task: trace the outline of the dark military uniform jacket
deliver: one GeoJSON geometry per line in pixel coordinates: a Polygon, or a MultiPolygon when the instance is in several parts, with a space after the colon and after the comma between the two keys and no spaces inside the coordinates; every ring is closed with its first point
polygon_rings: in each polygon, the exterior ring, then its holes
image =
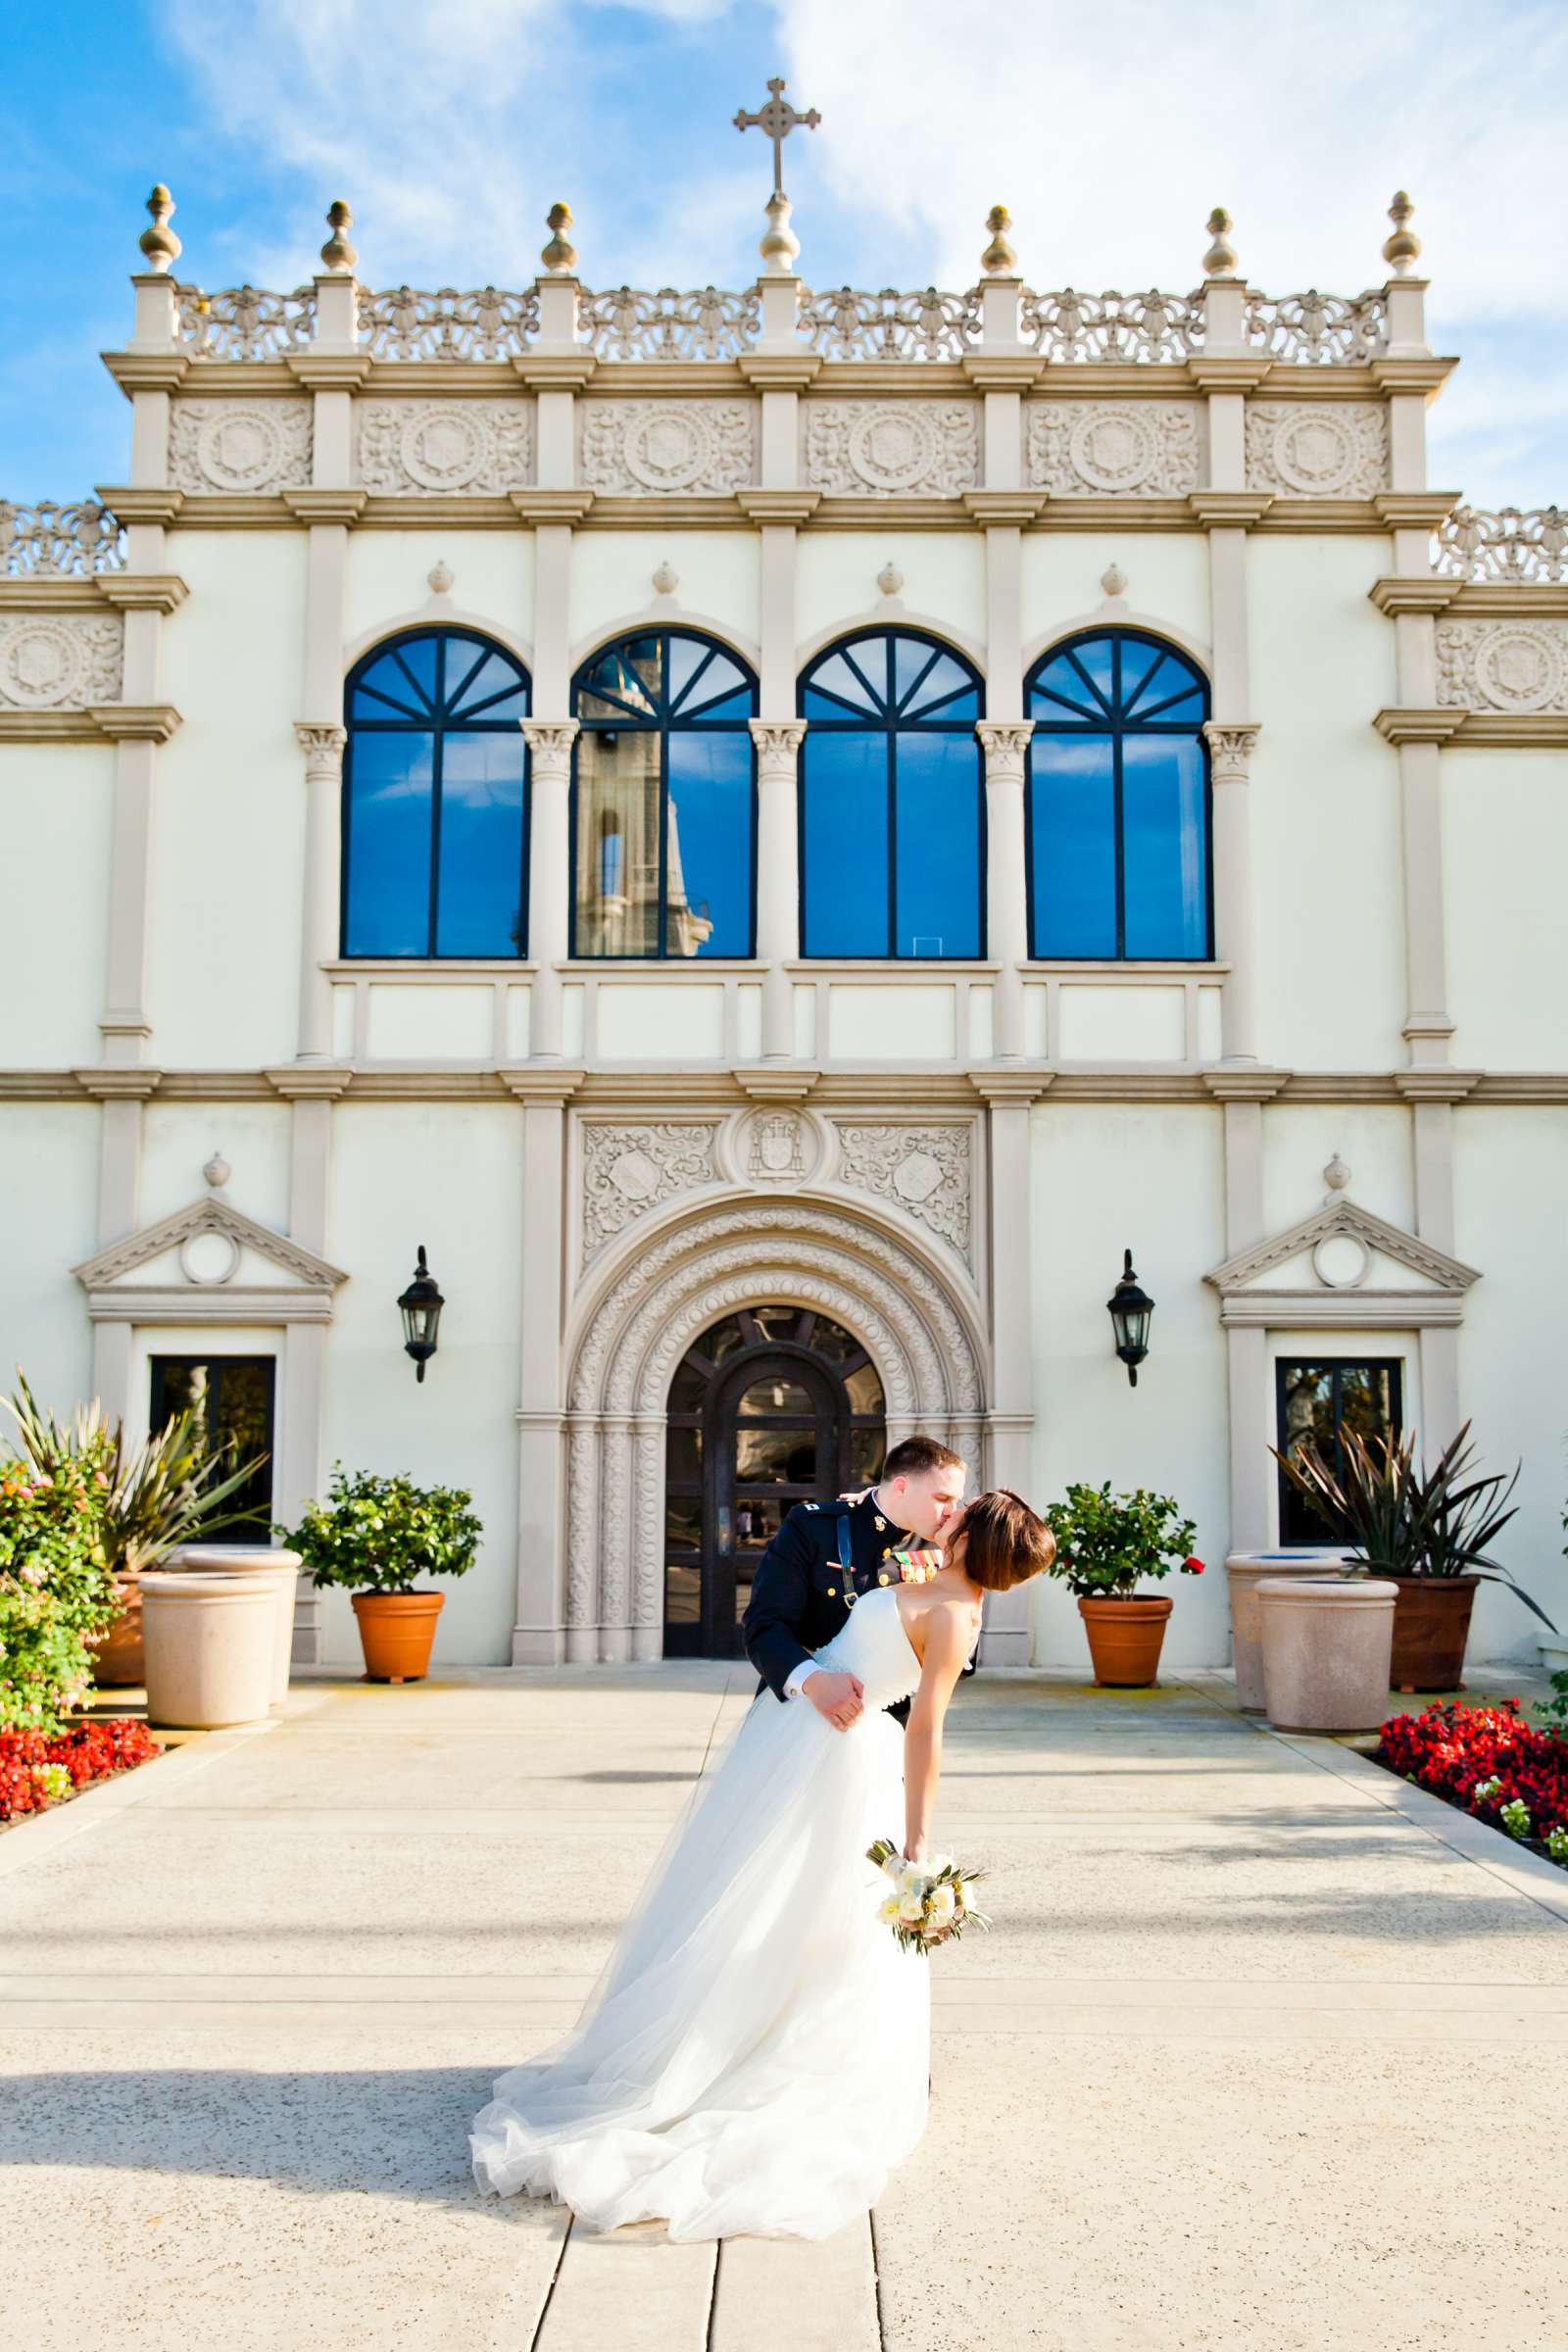
{"type": "MultiPolygon", "coordinates": [[[[801,1502],[793,1507],[758,1564],[741,1628],[746,1654],[762,1679],[759,1685],[785,1701],[785,1682],[795,1667],[841,1630],[858,1597],[899,1579],[898,1564],[890,1556],[895,1548],[921,1542],[875,1508],[874,1492],[857,1504],[801,1502]],[[848,1592],[840,1554],[840,1527],[848,1520],[852,1560],[848,1592]]],[[[906,1697],[885,1710],[906,1724],[909,1702],[906,1697]]],[[[964,1671],[974,1671],[972,1656],[964,1671]]]]}

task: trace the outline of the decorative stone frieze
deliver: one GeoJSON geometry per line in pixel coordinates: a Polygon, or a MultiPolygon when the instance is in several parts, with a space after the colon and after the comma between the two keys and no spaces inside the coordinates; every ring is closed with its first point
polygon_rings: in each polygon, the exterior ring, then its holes
{"type": "Polygon", "coordinates": [[[122,691],[122,622],[119,615],[102,617],[65,613],[0,617],[0,706],[25,710],[77,710],[118,700],[122,691]]]}
{"type": "Polygon", "coordinates": [[[892,1203],[944,1239],[965,1261],[970,1260],[972,1170],[971,1128],[967,1123],[924,1126],[835,1121],[839,1140],[838,1180],[892,1203]]]}
{"type": "Polygon", "coordinates": [[[1290,498],[1369,498],[1388,487],[1387,416],[1381,403],[1303,404],[1296,402],[1252,402],[1248,409],[1246,430],[1247,487],[1290,498]]]}
{"type": "Polygon", "coordinates": [[[1200,475],[1200,412],[1196,403],[1141,402],[1119,403],[1030,403],[1026,409],[1028,483],[1057,496],[1185,496],[1198,486],[1200,475]]]}
{"type": "Polygon", "coordinates": [[[529,485],[532,473],[532,423],[530,404],[520,401],[471,401],[403,400],[364,404],[360,426],[360,479],[367,490],[387,495],[500,494],[529,485]]]}
{"type": "Polygon", "coordinates": [[[174,404],[171,428],[170,482],[179,490],[196,494],[270,495],[284,487],[308,486],[312,470],[312,402],[287,399],[257,401],[181,400],[174,404]]]}
{"type": "Polygon", "coordinates": [[[626,495],[727,495],[754,480],[756,467],[756,419],[751,403],[708,401],[618,401],[583,403],[580,478],[584,487],[603,493],[626,495]]]}
{"type": "Polygon", "coordinates": [[[1517,713],[1568,711],[1568,623],[1554,620],[1532,621],[1508,619],[1493,622],[1442,619],[1437,622],[1438,699],[1441,706],[1517,713]]]}
{"type": "Polygon", "coordinates": [[[805,421],[805,473],[808,486],[830,495],[956,497],[979,482],[979,416],[976,404],[910,400],[894,402],[808,403],[805,421]]]}
{"type": "Polygon", "coordinates": [[[678,1192],[717,1180],[714,1152],[717,1121],[680,1121],[631,1124],[585,1123],[582,1130],[583,1203],[582,1253],[584,1263],[634,1221],[678,1192]]]}
{"type": "Polygon", "coordinates": [[[814,1176],[822,1156],[824,1139],[820,1123],[808,1114],[782,1104],[767,1104],[741,1117],[725,1144],[725,1156],[734,1177],[763,1189],[794,1189],[814,1176]]]}

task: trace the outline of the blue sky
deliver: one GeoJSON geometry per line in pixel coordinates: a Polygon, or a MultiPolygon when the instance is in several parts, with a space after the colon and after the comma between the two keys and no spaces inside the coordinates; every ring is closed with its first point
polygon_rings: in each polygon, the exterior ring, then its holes
{"type": "Polygon", "coordinates": [[[68,0],[24,14],[13,0],[0,28],[0,176],[11,253],[0,301],[0,497],[73,499],[125,472],[129,414],[95,356],[128,335],[143,201],[155,177],[172,186],[185,279],[288,287],[312,273],[329,200],[348,197],[367,283],[524,284],[531,278],[550,202],[566,197],[588,284],[745,284],[755,272],[769,150],[730,121],[783,72],[796,104],[820,108],[823,127],[790,140],[787,175],[808,283],[956,287],[974,280],[989,204],[1009,203],[1025,276],[1035,286],[1189,288],[1198,278],[1207,209],[1226,203],[1249,277],[1271,293],[1381,283],[1385,206],[1396,184],[1415,196],[1434,345],[1463,362],[1432,416],[1433,480],[1483,505],[1568,503],[1568,196],[1561,160],[1561,92],[1568,83],[1568,8],[1550,0],[1252,0],[1036,1],[1001,16],[937,0],[646,0],[642,6],[501,0],[68,0]]]}

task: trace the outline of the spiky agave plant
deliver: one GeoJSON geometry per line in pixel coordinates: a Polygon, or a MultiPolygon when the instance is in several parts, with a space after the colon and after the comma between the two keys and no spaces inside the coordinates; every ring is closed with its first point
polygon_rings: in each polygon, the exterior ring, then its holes
{"type": "Polygon", "coordinates": [[[1467,1419],[1430,1469],[1416,1463],[1414,1433],[1382,1433],[1369,1441],[1352,1431],[1343,1433],[1344,1468],[1338,1474],[1308,1439],[1288,1454],[1268,1448],[1288,1476],[1317,1511],[1348,1529],[1353,1547],[1374,1567],[1440,1580],[1470,1574],[1504,1585],[1553,1632],[1552,1622],[1504,1566],[1490,1557],[1490,1547],[1519,1507],[1508,1502],[1521,1471],[1471,1477],[1476,1459],[1467,1419]]]}

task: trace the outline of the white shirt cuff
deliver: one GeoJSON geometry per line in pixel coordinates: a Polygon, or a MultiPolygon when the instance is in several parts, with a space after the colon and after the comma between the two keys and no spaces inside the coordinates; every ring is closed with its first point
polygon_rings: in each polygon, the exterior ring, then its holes
{"type": "Polygon", "coordinates": [[[807,1677],[817,1670],[816,1659],[808,1657],[799,1663],[785,1680],[784,1692],[786,1698],[792,1698],[801,1694],[802,1688],[807,1677]]]}

